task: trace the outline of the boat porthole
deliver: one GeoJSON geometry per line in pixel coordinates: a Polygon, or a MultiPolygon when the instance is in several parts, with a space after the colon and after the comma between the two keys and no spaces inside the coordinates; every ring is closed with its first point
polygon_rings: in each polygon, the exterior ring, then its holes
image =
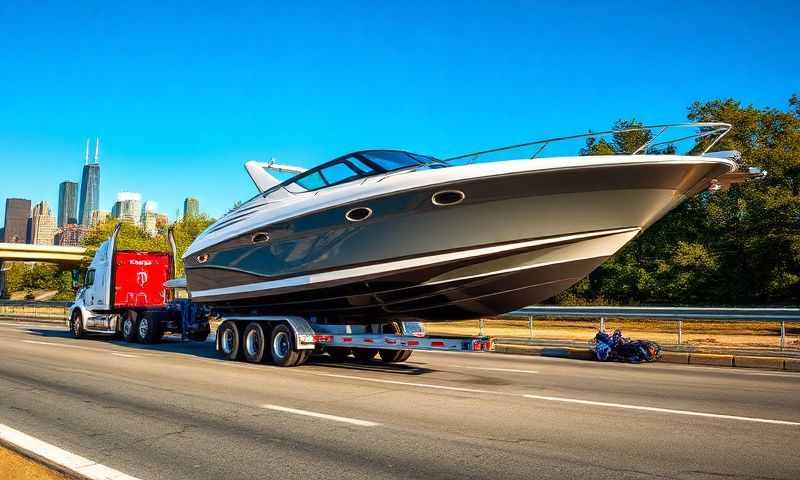
{"type": "Polygon", "coordinates": [[[349,221],[354,222],[359,222],[365,220],[370,217],[373,213],[372,209],[365,207],[357,207],[350,210],[345,214],[345,218],[349,221]]]}
{"type": "Polygon", "coordinates": [[[209,256],[207,255],[209,254],[201,254],[196,257],[198,263],[202,264],[207,262],[209,256]]]}
{"type": "Polygon", "coordinates": [[[253,234],[250,240],[254,243],[269,241],[270,237],[269,236],[266,232],[258,232],[254,234],[253,234]]]}
{"type": "Polygon", "coordinates": [[[461,203],[465,199],[465,195],[462,191],[456,190],[447,190],[443,191],[437,192],[431,197],[432,204],[439,206],[446,206],[455,205],[461,203]]]}

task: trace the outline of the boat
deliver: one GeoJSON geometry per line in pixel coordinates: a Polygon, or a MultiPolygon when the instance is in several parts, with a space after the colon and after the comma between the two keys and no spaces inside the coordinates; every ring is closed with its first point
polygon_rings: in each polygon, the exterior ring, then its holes
{"type": "Polygon", "coordinates": [[[578,282],[634,238],[693,194],[719,188],[738,168],[736,152],[709,152],[732,127],[723,123],[694,123],[642,127],[541,140],[460,155],[445,160],[400,150],[366,150],[349,153],[310,169],[268,162],[247,161],[246,168],[260,192],[212,224],[188,247],[183,258],[188,291],[193,300],[225,311],[242,312],[267,311],[276,314],[315,316],[319,322],[365,324],[394,320],[444,321],[494,316],[546,300],[578,282]],[[644,130],[657,131],[632,152],[612,155],[541,157],[543,149],[559,142],[644,130]],[[690,154],[666,154],[660,148],[672,141],[657,142],[667,130],[690,128],[694,147],[690,154]],[[269,172],[290,172],[293,177],[281,182],[269,172]],[[535,149],[535,154],[518,155],[523,149],[535,149]],[[499,161],[481,161],[492,155],[501,157],[499,161]]]}

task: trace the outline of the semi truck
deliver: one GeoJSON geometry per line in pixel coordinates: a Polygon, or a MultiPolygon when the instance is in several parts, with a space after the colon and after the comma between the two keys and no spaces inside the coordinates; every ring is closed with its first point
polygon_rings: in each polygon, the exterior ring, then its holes
{"type": "Polygon", "coordinates": [[[426,335],[423,323],[400,321],[362,325],[327,324],[313,316],[282,315],[265,307],[243,315],[232,316],[216,310],[214,305],[194,301],[190,298],[178,298],[175,291],[185,288],[185,279],[175,278],[177,251],[172,231],[167,232],[170,253],[115,249],[121,225],[117,225],[110,238],[100,245],[85,273],[83,284],[69,310],[67,325],[75,339],[91,335],[106,335],[120,338],[127,342],[156,343],[167,333],[179,334],[184,341],[206,341],[211,332],[211,325],[215,323],[215,349],[226,359],[255,363],[270,362],[279,366],[295,366],[305,364],[313,354],[326,354],[339,361],[354,360],[364,362],[379,358],[381,362],[394,363],[407,361],[414,350],[484,352],[494,349],[491,340],[486,336],[434,338],[426,335]]]}

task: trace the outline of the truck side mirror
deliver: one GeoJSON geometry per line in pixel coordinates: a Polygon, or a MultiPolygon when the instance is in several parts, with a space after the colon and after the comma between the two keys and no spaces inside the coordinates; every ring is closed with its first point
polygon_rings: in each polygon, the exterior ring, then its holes
{"type": "Polygon", "coordinates": [[[72,289],[74,290],[81,286],[79,280],[79,271],[77,270],[72,270],[71,273],[71,279],[72,289]]]}

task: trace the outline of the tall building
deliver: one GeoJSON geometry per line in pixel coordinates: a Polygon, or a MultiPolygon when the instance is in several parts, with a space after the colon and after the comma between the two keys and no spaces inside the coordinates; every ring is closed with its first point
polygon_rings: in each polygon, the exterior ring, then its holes
{"type": "Polygon", "coordinates": [[[89,225],[91,221],[91,217],[93,212],[98,209],[99,201],[99,173],[100,169],[99,162],[99,148],[100,142],[98,137],[95,144],[94,163],[89,163],[90,142],[87,138],[85,157],[85,163],[82,176],[80,192],[80,198],[78,219],[81,225],[89,225]]]}
{"type": "Polygon", "coordinates": [[[87,232],[88,228],[78,224],[67,224],[62,227],[60,232],[56,235],[55,242],[57,245],[64,246],[80,246],[84,236],[87,232]]]}
{"type": "Polygon", "coordinates": [[[117,200],[111,212],[112,217],[120,220],[138,224],[141,218],[141,207],[140,209],[141,196],[139,193],[131,192],[121,192],[117,194],[117,200]]]}
{"type": "Polygon", "coordinates": [[[184,201],[184,218],[188,217],[197,216],[199,215],[199,201],[195,198],[191,197],[187,197],[184,201]]]}
{"type": "Polygon", "coordinates": [[[57,223],[58,227],[68,224],[73,224],[77,223],[77,205],[78,183],[70,181],[65,181],[60,183],[59,188],[59,192],[57,214],[57,223]]]}
{"type": "Polygon", "coordinates": [[[147,234],[154,237],[158,232],[157,223],[157,219],[158,215],[157,210],[157,202],[150,200],[146,201],[142,210],[141,219],[141,225],[147,234]]]}
{"type": "Polygon", "coordinates": [[[90,225],[93,226],[97,225],[105,221],[111,214],[111,212],[104,210],[95,210],[92,215],[90,225]]]}
{"type": "Polygon", "coordinates": [[[34,206],[31,221],[31,243],[41,245],[52,245],[54,241],[54,237],[57,232],[56,220],[49,205],[46,201],[42,201],[34,206]]]}
{"type": "Polygon", "coordinates": [[[4,234],[3,241],[7,243],[29,243],[31,205],[31,201],[27,199],[13,198],[7,198],[5,209],[4,234]]]}

